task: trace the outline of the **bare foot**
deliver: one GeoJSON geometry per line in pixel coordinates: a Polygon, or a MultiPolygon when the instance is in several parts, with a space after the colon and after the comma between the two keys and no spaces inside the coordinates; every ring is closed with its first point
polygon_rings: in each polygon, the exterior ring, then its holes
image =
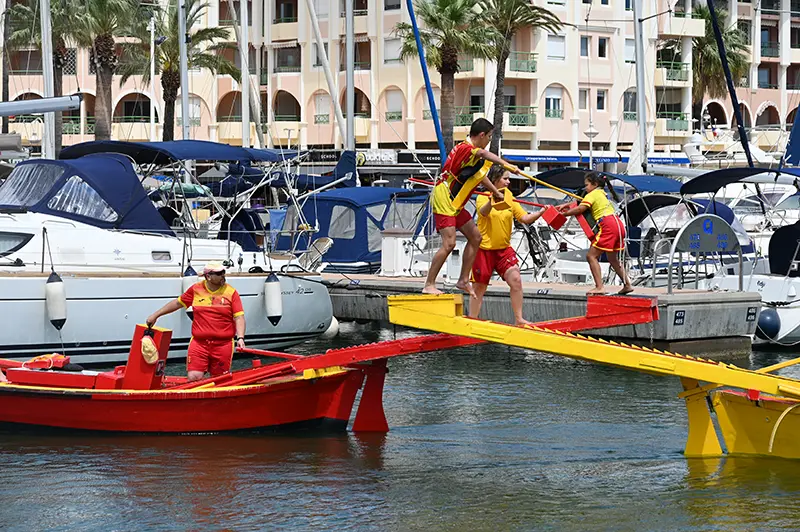
{"type": "Polygon", "coordinates": [[[598,288],[596,287],[592,289],[588,291],[587,290],[587,295],[602,295],[606,293],[604,288],[598,288]]]}
{"type": "Polygon", "coordinates": [[[522,319],[516,321],[516,326],[521,327],[534,325],[532,323],[526,320],[522,319]]]}
{"type": "Polygon", "coordinates": [[[438,295],[444,294],[443,293],[443,292],[435,287],[435,285],[427,285],[423,288],[422,292],[423,294],[438,295]]]}
{"type": "Polygon", "coordinates": [[[476,295],[470,282],[458,281],[455,286],[459,289],[467,293],[472,297],[476,297],[476,295]]]}
{"type": "Polygon", "coordinates": [[[618,295],[625,295],[633,292],[634,290],[633,286],[627,285],[622,288],[618,293],[618,295]]]}

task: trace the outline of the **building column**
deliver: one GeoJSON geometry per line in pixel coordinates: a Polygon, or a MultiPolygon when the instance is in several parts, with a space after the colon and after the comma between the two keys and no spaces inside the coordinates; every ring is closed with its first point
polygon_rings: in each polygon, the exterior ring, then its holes
{"type": "Polygon", "coordinates": [[[787,75],[788,65],[780,64],[778,68],[778,86],[780,94],[780,98],[779,118],[782,129],[785,128],[786,117],[789,111],[788,108],[787,75]]]}
{"type": "MultiPolygon", "coordinates": [[[[727,4],[728,20],[728,26],[735,26],[738,20],[738,4],[739,0],[728,0],[727,4]]],[[[692,4],[691,0],[685,0],[686,5],[685,9],[689,12],[692,8],[692,4]]]]}
{"type": "Polygon", "coordinates": [[[415,143],[415,119],[411,117],[406,118],[407,130],[407,145],[409,150],[416,150],[415,143]]]}
{"type": "MultiPolygon", "coordinates": [[[[539,145],[538,132],[533,132],[531,138],[530,145],[530,149],[533,151],[538,150],[539,145]]],[[[529,163],[529,167],[531,172],[538,172],[538,163],[529,163]]]]}
{"type": "Polygon", "coordinates": [[[301,44],[301,82],[299,88],[300,120],[298,124],[298,140],[300,145],[300,149],[304,150],[307,149],[307,130],[309,121],[306,115],[308,110],[307,99],[305,93],[305,83],[303,82],[305,71],[310,69],[307,59],[307,44],[301,44]]]}
{"type": "MultiPolygon", "coordinates": [[[[616,155],[618,148],[617,144],[619,133],[619,120],[615,118],[609,119],[610,131],[610,136],[609,151],[616,155]]],[[[612,163],[609,167],[611,172],[618,172],[618,163],[612,163]]]]}
{"type": "Polygon", "coordinates": [[[578,151],[579,131],[579,126],[580,120],[577,116],[570,119],[571,125],[571,134],[570,151],[578,151]]]}
{"type": "Polygon", "coordinates": [[[85,105],[80,105],[80,129],[81,141],[84,141],[84,136],[86,133],[86,125],[87,113],[85,105]]]}
{"type": "MultiPolygon", "coordinates": [[[[331,110],[333,121],[336,122],[336,114],[333,109],[334,101],[341,103],[341,99],[339,98],[342,75],[339,65],[343,59],[340,55],[340,47],[341,43],[339,39],[333,38],[334,35],[338,35],[338,32],[333,31],[329,31],[330,36],[328,53],[329,63],[334,80],[336,94],[331,94],[331,110]]],[[[341,136],[340,130],[337,123],[335,124],[334,131],[334,149],[344,149],[344,140],[341,136]]],[[[339,18],[338,3],[334,14],[329,14],[331,22],[329,27],[335,28],[339,26],[339,18]]],[[[346,109],[342,106],[343,117],[346,119],[346,109]]]]}
{"type": "Polygon", "coordinates": [[[692,121],[692,76],[693,66],[692,62],[693,48],[693,39],[690,37],[684,37],[681,41],[681,61],[688,67],[690,87],[684,87],[681,92],[681,111],[686,116],[689,123],[689,134],[693,133],[694,127],[692,121]]]}
{"type": "Polygon", "coordinates": [[[273,127],[274,118],[272,109],[273,99],[272,97],[273,93],[274,78],[273,73],[274,64],[273,50],[271,46],[267,45],[266,50],[266,64],[268,80],[266,95],[265,118],[266,116],[265,122],[267,125],[266,140],[267,148],[273,148],[274,145],[272,132],[276,131],[273,127]]]}
{"type": "MultiPolygon", "coordinates": [[[[375,111],[371,112],[372,118],[370,122],[370,149],[378,149],[379,141],[379,130],[378,126],[381,118],[380,115],[379,94],[377,93],[376,72],[378,65],[378,42],[376,38],[370,38],[370,68],[369,72],[370,86],[370,99],[372,103],[373,109],[378,109],[378,117],[374,117],[375,111]]],[[[375,8],[377,11],[377,4],[375,8]]]]}
{"type": "Polygon", "coordinates": [[[750,71],[750,88],[752,92],[756,92],[758,89],[758,67],[761,62],[761,10],[759,9],[753,11],[752,25],[751,29],[752,33],[752,61],[750,71]]]}
{"type": "Polygon", "coordinates": [[[298,123],[299,131],[299,140],[300,150],[308,150],[307,134],[308,122],[304,120],[298,123]]]}
{"type": "Polygon", "coordinates": [[[485,60],[484,95],[484,111],[486,118],[490,121],[492,121],[494,117],[494,100],[495,84],[497,72],[497,63],[493,61],[485,60]]]}
{"type": "Polygon", "coordinates": [[[219,125],[218,123],[214,123],[209,126],[209,137],[210,141],[214,142],[218,142],[219,137],[218,133],[219,125]]]}

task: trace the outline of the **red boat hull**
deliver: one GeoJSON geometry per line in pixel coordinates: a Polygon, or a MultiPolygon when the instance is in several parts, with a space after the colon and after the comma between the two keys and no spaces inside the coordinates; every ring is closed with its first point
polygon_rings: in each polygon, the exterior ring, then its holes
{"type": "Polygon", "coordinates": [[[292,379],[264,385],[191,391],[112,392],[100,393],[95,390],[67,390],[6,386],[0,387],[0,422],[41,427],[114,432],[156,433],[214,433],[230,431],[250,431],[296,427],[316,427],[339,431],[346,431],[356,396],[365,377],[361,370],[352,369],[312,379],[292,379]]]}

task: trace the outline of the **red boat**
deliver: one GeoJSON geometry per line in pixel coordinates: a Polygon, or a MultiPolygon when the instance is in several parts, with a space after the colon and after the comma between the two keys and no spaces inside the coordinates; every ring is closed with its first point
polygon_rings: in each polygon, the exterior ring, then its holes
{"type": "Polygon", "coordinates": [[[387,431],[388,427],[383,411],[382,393],[388,357],[480,343],[474,340],[446,335],[426,336],[329,351],[321,355],[303,356],[249,349],[244,350],[252,354],[283,358],[280,362],[262,366],[257,359],[253,367],[190,383],[184,378],[168,377],[163,374],[172,331],[158,328],[148,331],[143,325],[137,325],[127,364],[106,372],[56,370],[26,367],[18,362],[1,360],[9,382],[0,384],[0,422],[26,426],[102,431],[149,433],[208,433],[286,428],[302,428],[346,431],[358,390],[364,388],[353,426],[354,431],[387,431]],[[149,363],[142,354],[142,340],[145,333],[151,336],[158,350],[158,358],[149,363]]]}
{"type": "MultiPolygon", "coordinates": [[[[29,364],[0,359],[9,382],[0,383],[0,423],[24,426],[99,431],[147,433],[209,433],[286,428],[302,428],[346,431],[359,389],[362,395],[352,426],[353,431],[388,431],[382,400],[388,358],[404,355],[484,343],[480,340],[443,334],[431,335],[344,348],[310,356],[246,349],[246,353],[283,359],[265,366],[255,359],[252,367],[189,383],[185,378],[165,376],[164,371],[172,333],[168,330],[136,325],[127,364],[106,372],[86,371],[66,371],[66,357],[42,359],[29,364]],[[62,368],[53,369],[54,360],[60,360],[62,368]]],[[[658,317],[655,300],[592,295],[588,300],[586,316],[536,324],[563,331],[581,330],[625,323],[645,323],[658,317]]]]}

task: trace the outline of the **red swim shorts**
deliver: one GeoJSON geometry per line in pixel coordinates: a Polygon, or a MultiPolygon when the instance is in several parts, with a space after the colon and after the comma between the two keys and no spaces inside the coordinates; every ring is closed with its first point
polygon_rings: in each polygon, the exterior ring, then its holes
{"type": "Polygon", "coordinates": [[[434,213],[435,224],[437,231],[447,227],[452,227],[459,228],[468,222],[472,220],[472,216],[466,209],[462,209],[456,216],[438,214],[434,213]]]}
{"type": "Polygon", "coordinates": [[[216,376],[221,375],[230,371],[234,347],[234,340],[205,340],[192,337],[190,341],[187,356],[187,371],[207,372],[212,376],[216,376]]]}
{"type": "Polygon", "coordinates": [[[509,269],[518,265],[518,260],[515,252],[511,246],[507,248],[499,250],[489,250],[479,249],[472,268],[472,276],[474,282],[488,285],[494,270],[503,278],[509,269]]]}
{"type": "Polygon", "coordinates": [[[591,245],[603,251],[614,252],[623,250],[626,233],[624,225],[620,218],[615,215],[609,215],[602,218],[598,224],[599,228],[591,245]]]}

